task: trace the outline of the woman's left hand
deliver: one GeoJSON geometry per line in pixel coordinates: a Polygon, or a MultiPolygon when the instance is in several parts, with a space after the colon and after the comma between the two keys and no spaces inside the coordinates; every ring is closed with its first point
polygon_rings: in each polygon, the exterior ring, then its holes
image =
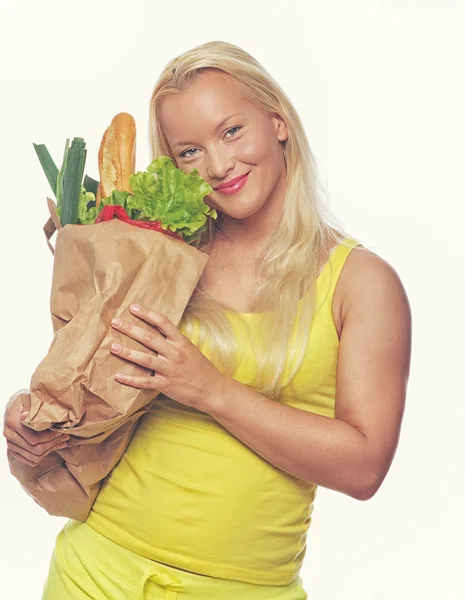
{"type": "Polygon", "coordinates": [[[126,385],[146,389],[154,389],[182,404],[207,412],[211,402],[223,391],[227,381],[220,371],[210,362],[190,340],[179,331],[171,320],[166,316],[143,307],[130,306],[131,313],[153,326],[153,332],[131,324],[121,320],[121,324],[112,320],[112,326],[120,332],[136,340],[154,352],[146,352],[131,350],[123,345],[119,350],[114,343],[111,348],[112,353],[132,362],[155,371],[155,376],[128,376],[118,372],[115,376],[116,380],[126,385]]]}

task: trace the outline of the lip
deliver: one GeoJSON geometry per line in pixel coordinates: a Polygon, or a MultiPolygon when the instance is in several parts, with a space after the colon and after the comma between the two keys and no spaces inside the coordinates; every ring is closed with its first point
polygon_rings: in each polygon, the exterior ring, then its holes
{"type": "Polygon", "coordinates": [[[247,177],[250,172],[244,174],[234,178],[230,180],[215,187],[214,190],[224,190],[228,191],[229,189],[231,192],[235,185],[241,182],[247,177]]]}

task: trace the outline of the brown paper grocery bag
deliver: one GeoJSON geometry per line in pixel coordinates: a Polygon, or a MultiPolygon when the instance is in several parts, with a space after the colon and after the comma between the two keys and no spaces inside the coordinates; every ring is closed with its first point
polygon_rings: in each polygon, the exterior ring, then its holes
{"type": "MultiPolygon", "coordinates": [[[[51,453],[36,467],[29,466],[12,456],[8,449],[7,456],[11,473],[16,477],[26,492],[43,508],[51,515],[62,516],[85,522],[105,478],[121,459],[143,414],[149,409],[152,403],[130,416],[126,422],[114,431],[107,432],[100,437],[88,439],[78,445],[51,453]]],[[[21,402],[21,395],[30,394],[25,390],[18,393],[13,402],[21,402]]]]}
{"type": "Polygon", "coordinates": [[[137,227],[116,219],[92,225],[67,225],[61,228],[52,199],[47,199],[52,217],[43,228],[54,258],[50,305],[54,335],[49,351],[33,373],[30,384],[30,409],[23,423],[35,430],[55,429],[71,434],[70,448],[54,453],[34,469],[9,455],[10,470],[31,496],[51,514],[85,520],[104,478],[122,456],[136,427],[138,419],[148,410],[158,394],[156,390],[139,389],[123,385],[113,378],[119,369],[130,375],[147,374],[147,369],[113,355],[110,351],[112,341],[119,341],[134,349],[147,350],[143,345],[113,329],[110,323],[115,315],[149,330],[153,327],[129,313],[129,305],[135,302],[168,316],[177,327],[209,257],[181,240],[160,232],[137,227]],[[58,228],[54,250],[49,241],[54,228],[58,228]]]}

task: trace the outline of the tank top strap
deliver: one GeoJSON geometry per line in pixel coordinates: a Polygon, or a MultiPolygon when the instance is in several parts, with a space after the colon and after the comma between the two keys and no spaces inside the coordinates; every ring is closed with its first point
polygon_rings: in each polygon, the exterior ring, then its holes
{"type": "Polygon", "coordinates": [[[362,245],[357,239],[348,237],[330,251],[330,257],[323,267],[321,272],[320,279],[325,279],[323,287],[324,287],[324,302],[328,304],[330,312],[332,311],[332,302],[336,286],[345,263],[349,255],[354,248],[362,245]]]}

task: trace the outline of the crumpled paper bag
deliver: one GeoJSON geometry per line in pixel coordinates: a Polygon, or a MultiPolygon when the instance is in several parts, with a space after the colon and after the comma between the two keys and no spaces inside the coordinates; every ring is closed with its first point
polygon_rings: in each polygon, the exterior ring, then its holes
{"type": "Polygon", "coordinates": [[[104,479],[122,457],[142,415],[151,407],[159,392],[123,385],[113,378],[119,369],[130,375],[147,375],[147,369],[112,354],[110,348],[112,341],[118,341],[131,348],[147,351],[147,347],[111,328],[111,319],[116,316],[150,330],[151,326],[130,313],[129,304],[136,303],[164,314],[177,326],[205,267],[209,257],[184,241],[157,231],[140,228],[116,219],[92,225],[60,225],[53,201],[47,198],[51,217],[43,227],[48,243],[54,255],[54,261],[50,305],[54,335],[49,351],[33,373],[29,390],[20,390],[17,395],[30,393],[30,409],[23,423],[37,431],[49,429],[62,431],[71,435],[70,447],[51,453],[36,467],[29,466],[7,453],[11,473],[17,478],[27,493],[50,514],[85,521],[104,479]],[[50,243],[50,237],[57,228],[55,250],[50,243]]]}

